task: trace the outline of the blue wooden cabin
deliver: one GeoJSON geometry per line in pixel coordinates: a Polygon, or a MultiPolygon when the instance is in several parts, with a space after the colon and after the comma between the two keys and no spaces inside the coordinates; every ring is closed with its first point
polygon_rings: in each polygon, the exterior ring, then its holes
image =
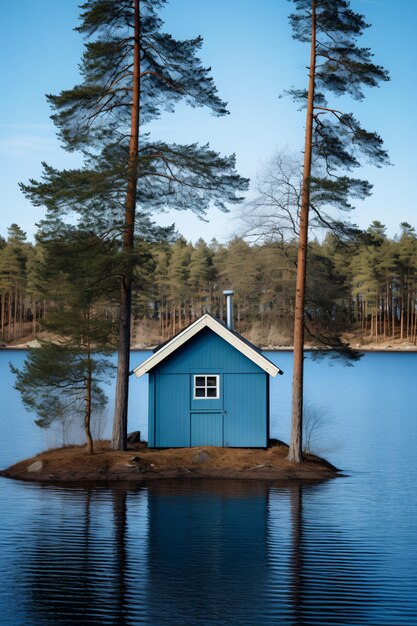
{"type": "Polygon", "coordinates": [[[269,432],[269,378],[283,372],[261,353],[259,349],[211,315],[205,314],[166,343],[159,345],[148,359],[133,371],[137,377],[149,373],[149,411],[148,446],[157,448],[201,446],[242,447],[267,447],[269,432]]]}

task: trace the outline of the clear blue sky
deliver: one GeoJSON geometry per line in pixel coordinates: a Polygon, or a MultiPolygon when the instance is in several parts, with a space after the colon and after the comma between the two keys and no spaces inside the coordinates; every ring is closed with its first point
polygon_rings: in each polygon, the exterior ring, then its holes
{"type": "MultiPolygon", "coordinates": [[[[288,98],[277,98],[283,90],[294,85],[304,87],[308,54],[308,47],[292,40],[287,18],[292,5],[284,0],[171,0],[163,12],[166,30],[178,38],[188,38],[200,34],[205,38],[202,53],[204,63],[210,66],[221,96],[229,103],[230,115],[224,118],[211,117],[207,111],[179,108],[176,114],[166,116],[152,126],[155,135],[180,142],[209,141],[213,148],[223,153],[236,152],[238,171],[251,179],[276,151],[285,147],[301,153],[304,117],[288,98]]],[[[72,30],[77,24],[79,9],[77,0],[15,0],[3,3],[0,30],[2,93],[0,105],[0,234],[5,235],[7,226],[15,221],[32,237],[36,223],[43,215],[42,209],[34,208],[21,195],[16,183],[40,176],[42,159],[57,167],[77,165],[77,157],[64,152],[57,141],[44,94],[72,87],[77,81],[77,67],[82,51],[82,38],[72,30]]],[[[417,56],[417,1],[411,0],[351,0],[352,9],[364,14],[372,26],[361,41],[375,53],[375,61],[387,67],[391,74],[391,82],[369,91],[365,102],[347,104],[366,128],[381,133],[394,167],[366,170],[364,175],[374,184],[374,196],[359,205],[351,218],[363,228],[376,218],[386,224],[390,235],[396,234],[400,221],[408,221],[417,227],[417,216],[414,183],[417,177],[417,123],[417,73],[415,63],[417,56]]],[[[176,222],[179,229],[188,239],[216,237],[223,241],[239,229],[238,209],[228,215],[212,210],[208,225],[187,213],[176,213],[158,218],[161,223],[176,222]]]]}

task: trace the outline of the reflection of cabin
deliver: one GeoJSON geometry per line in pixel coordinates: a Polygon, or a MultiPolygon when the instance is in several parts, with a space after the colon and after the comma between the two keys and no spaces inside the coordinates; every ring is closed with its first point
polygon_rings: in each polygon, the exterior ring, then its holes
{"type": "Polygon", "coordinates": [[[179,447],[202,446],[247,447],[266,447],[269,435],[269,376],[275,377],[281,370],[270,361],[251,343],[210,315],[205,314],[166,343],[159,346],[147,360],[133,371],[139,377],[149,372],[149,427],[148,431],[149,447],[179,447]]]}
{"type": "Polygon", "coordinates": [[[271,524],[269,517],[269,484],[261,481],[205,481],[185,481],[175,485],[161,481],[150,481],[147,487],[147,551],[146,567],[147,585],[146,616],[150,624],[164,624],[166,615],[170,624],[259,624],[261,615],[265,614],[265,590],[271,589],[271,561],[269,557],[270,546],[276,545],[269,535],[271,524]]]}

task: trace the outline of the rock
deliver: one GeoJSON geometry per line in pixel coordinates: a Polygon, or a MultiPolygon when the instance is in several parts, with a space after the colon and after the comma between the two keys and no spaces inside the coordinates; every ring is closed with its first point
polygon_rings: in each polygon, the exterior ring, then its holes
{"type": "Polygon", "coordinates": [[[127,443],[131,444],[140,443],[141,439],[141,436],[140,431],[135,431],[127,435],[127,443]]]}
{"type": "Polygon", "coordinates": [[[27,471],[30,472],[36,472],[40,471],[43,467],[43,462],[39,460],[28,466],[27,471]]]}
{"type": "Polygon", "coordinates": [[[202,464],[206,463],[211,460],[211,456],[208,452],[204,451],[199,451],[198,453],[194,455],[192,459],[194,463],[202,464]]]}
{"type": "Polygon", "coordinates": [[[277,447],[283,447],[288,448],[288,445],[284,442],[278,439],[273,438],[269,438],[268,441],[268,448],[277,447]]]}
{"type": "Polygon", "coordinates": [[[129,462],[132,463],[137,463],[141,461],[139,460],[141,460],[139,456],[132,456],[134,457],[130,458],[129,462]]]}
{"type": "Polygon", "coordinates": [[[40,342],[36,339],[32,340],[27,342],[27,347],[30,348],[38,348],[41,346],[40,342]]]}

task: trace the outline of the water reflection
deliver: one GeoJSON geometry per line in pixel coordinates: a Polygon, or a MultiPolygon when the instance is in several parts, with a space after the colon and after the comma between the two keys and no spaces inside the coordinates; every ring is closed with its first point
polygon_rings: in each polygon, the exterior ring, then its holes
{"type": "Polygon", "coordinates": [[[161,614],[174,614],[179,623],[232,623],[238,614],[247,623],[256,623],[256,616],[262,612],[262,594],[268,575],[267,552],[267,538],[269,489],[266,483],[248,484],[240,482],[224,483],[213,481],[202,484],[186,482],[182,484],[180,489],[174,484],[149,486],[148,504],[149,522],[148,565],[151,590],[158,589],[158,593],[149,597],[148,606],[152,623],[158,623],[161,614]]]}
{"type": "Polygon", "coordinates": [[[127,624],[126,618],[127,600],[127,582],[126,578],[127,570],[127,494],[126,490],[116,489],[112,491],[113,511],[114,533],[115,572],[113,589],[114,591],[115,611],[118,617],[118,622],[121,626],[127,624]]]}
{"type": "Polygon", "coordinates": [[[44,505],[25,536],[31,540],[23,547],[18,575],[25,579],[28,603],[25,624],[97,624],[112,623],[123,624],[124,582],[124,555],[126,548],[124,529],[126,522],[126,509],[122,508],[127,496],[125,491],[106,492],[90,489],[64,491],[43,489],[44,505]],[[112,523],[109,497],[110,493],[115,499],[115,515],[112,523]]]}
{"type": "MultiPolygon", "coordinates": [[[[378,558],[360,538],[348,537],[326,503],[329,495],[326,485],[279,487],[260,482],[224,481],[155,482],[145,488],[83,489],[36,488],[42,492],[41,504],[12,541],[24,538],[8,563],[5,584],[19,589],[20,605],[15,621],[6,621],[9,625],[90,624],[207,625],[324,624],[412,624],[416,603],[404,613],[399,608],[387,618],[381,589],[389,580],[390,572],[380,573],[378,558]]],[[[3,590],[1,601],[4,605],[9,596],[3,590]]]]}
{"type": "Polygon", "coordinates": [[[303,529],[302,519],[303,513],[302,488],[300,484],[291,485],[290,491],[291,539],[291,598],[293,622],[296,624],[303,624],[302,620],[303,610],[302,606],[303,554],[303,537],[302,533],[303,529]]]}
{"type": "Polygon", "coordinates": [[[291,623],[299,625],[314,623],[325,624],[384,624],[382,615],[375,621],[372,615],[377,615],[377,597],[375,590],[376,581],[374,575],[377,555],[355,538],[347,537],[323,511],[319,518],[312,516],[311,505],[315,503],[320,496],[321,489],[315,486],[308,489],[300,484],[294,484],[289,490],[291,526],[290,591],[292,616],[291,623]]]}

